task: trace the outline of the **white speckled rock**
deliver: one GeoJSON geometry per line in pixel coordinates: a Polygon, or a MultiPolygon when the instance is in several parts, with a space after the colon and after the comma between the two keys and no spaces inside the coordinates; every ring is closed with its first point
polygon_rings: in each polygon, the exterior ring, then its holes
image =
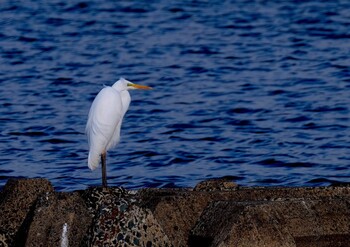
{"type": "Polygon", "coordinates": [[[136,199],[131,191],[127,191],[122,188],[93,188],[84,192],[83,196],[85,199],[90,210],[93,215],[93,221],[92,226],[87,235],[86,242],[88,246],[145,246],[149,247],[154,246],[172,246],[168,238],[154,217],[150,210],[139,207],[136,199]]]}

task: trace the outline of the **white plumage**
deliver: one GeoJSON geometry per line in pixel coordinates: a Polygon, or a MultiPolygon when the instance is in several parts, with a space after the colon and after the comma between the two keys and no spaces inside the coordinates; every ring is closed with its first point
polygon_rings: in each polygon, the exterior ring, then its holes
{"type": "MultiPolygon", "coordinates": [[[[123,118],[129,107],[131,99],[128,89],[152,89],[149,87],[135,84],[121,77],[117,82],[114,83],[112,87],[106,87],[101,90],[95,98],[91,106],[86,127],[86,132],[88,139],[89,146],[88,167],[92,170],[96,169],[99,165],[101,157],[102,164],[102,168],[105,169],[104,159],[107,151],[117,145],[120,139],[120,131],[123,118]]],[[[102,178],[104,185],[104,175],[103,173],[102,178]]]]}

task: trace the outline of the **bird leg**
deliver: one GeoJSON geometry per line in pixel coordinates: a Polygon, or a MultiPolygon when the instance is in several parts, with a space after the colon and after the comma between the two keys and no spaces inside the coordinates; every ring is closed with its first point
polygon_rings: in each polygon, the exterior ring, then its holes
{"type": "Polygon", "coordinates": [[[106,170],[106,152],[105,152],[101,154],[101,158],[102,170],[102,185],[103,187],[107,187],[107,183],[106,170]]]}

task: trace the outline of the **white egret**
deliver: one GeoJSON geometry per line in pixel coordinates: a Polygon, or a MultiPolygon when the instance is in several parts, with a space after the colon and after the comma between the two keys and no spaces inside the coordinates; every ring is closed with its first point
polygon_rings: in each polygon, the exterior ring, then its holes
{"type": "Polygon", "coordinates": [[[91,106],[86,127],[86,132],[88,139],[89,146],[88,167],[92,170],[96,169],[99,165],[99,162],[101,158],[102,170],[102,186],[107,188],[106,167],[106,155],[107,151],[117,145],[120,139],[120,131],[123,118],[128,109],[131,99],[128,89],[151,89],[151,87],[135,84],[123,78],[121,78],[114,83],[112,87],[104,87],[95,98],[91,106]]]}

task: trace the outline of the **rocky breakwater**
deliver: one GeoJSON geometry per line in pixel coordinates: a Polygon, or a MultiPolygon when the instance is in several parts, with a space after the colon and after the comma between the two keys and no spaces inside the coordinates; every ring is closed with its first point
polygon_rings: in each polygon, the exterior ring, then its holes
{"type": "Polygon", "coordinates": [[[229,181],[222,179],[203,181],[193,189],[142,189],[135,191],[129,191],[122,188],[90,188],[83,191],[67,192],[55,192],[49,181],[44,179],[21,179],[19,180],[9,180],[0,193],[0,246],[149,246],[291,246],[350,246],[350,187],[279,188],[271,187],[240,187],[229,181]]]}

